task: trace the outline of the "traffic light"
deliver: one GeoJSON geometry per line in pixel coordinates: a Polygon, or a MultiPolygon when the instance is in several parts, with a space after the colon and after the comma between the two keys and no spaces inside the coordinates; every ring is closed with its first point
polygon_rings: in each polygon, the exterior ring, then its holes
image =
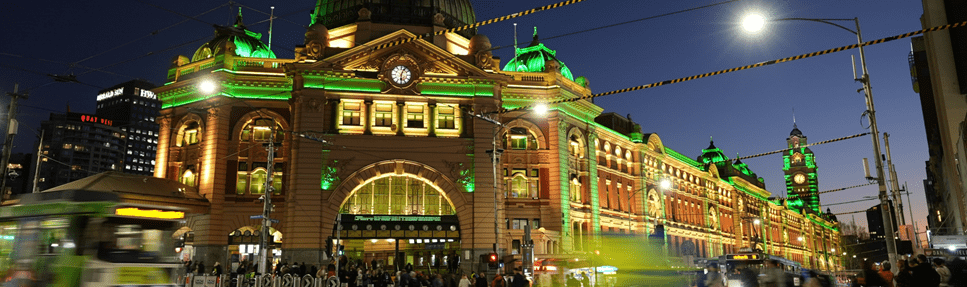
{"type": "Polygon", "coordinates": [[[331,253],[333,249],[332,244],[332,238],[331,236],[326,239],[326,246],[325,250],[326,256],[331,258],[332,257],[332,253],[331,253]]]}
{"type": "Polygon", "coordinates": [[[499,267],[498,262],[498,254],[496,253],[490,253],[488,256],[488,265],[493,268],[495,268],[499,267]]]}

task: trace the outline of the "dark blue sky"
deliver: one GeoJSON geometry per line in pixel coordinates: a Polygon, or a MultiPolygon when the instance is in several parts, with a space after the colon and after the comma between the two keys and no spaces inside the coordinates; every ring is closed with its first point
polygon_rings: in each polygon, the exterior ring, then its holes
{"type": "MultiPolygon", "coordinates": [[[[16,81],[23,89],[34,88],[20,110],[21,132],[16,141],[18,151],[29,152],[36,136],[33,132],[50,112],[64,112],[68,103],[73,111],[93,113],[97,88],[80,84],[53,83],[44,74],[76,73],[79,81],[104,88],[134,78],[143,78],[161,85],[172,56],[190,54],[214,33],[210,24],[227,24],[236,13],[226,5],[190,21],[175,13],[196,16],[226,3],[217,1],[138,1],[96,1],[95,5],[72,1],[17,1],[4,4],[0,17],[0,92],[11,92],[16,81]],[[109,53],[103,51],[134,41],[109,53]],[[70,63],[97,55],[70,67],[70,63]]],[[[770,17],[841,18],[859,17],[865,41],[920,30],[921,4],[917,1],[783,1],[744,0],[680,14],[543,41],[578,76],[588,77],[593,92],[598,93],[729,68],[857,43],[853,34],[821,23],[787,21],[772,24],[755,36],[746,35],[738,24],[745,12],[758,11],[770,17]]],[[[646,133],[657,133],[665,145],[693,158],[707,146],[710,135],[728,156],[757,154],[783,148],[793,124],[793,108],[797,123],[811,143],[866,132],[860,116],[865,108],[860,84],[853,81],[850,56],[859,54],[854,50],[595,99],[607,111],[631,116],[646,133]]],[[[891,147],[900,182],[909,182],[917,224],[924,226],[926,213],[923,194],[924,162],[928,157],[919,97],[912,89],[908,60],[910,41],[906,39],[868,47],[866,52],[880,130],[891,134],[891,147]]],[[[513,23],[518,23],[519,43],[529,44],[534,25],[542,38],[722,2],[706,1],[592,0],[483,27],[478,31],[489,36],[494,46],[513,46],[513,23]]],[[[277,6],[272,50],[281,58],[291,58],[294,45],[301,44],[314,0],[263,1],[245,0],[236,2],[261,11],[242,9],[250,30],[263,33],[263,41],[267,41],[268,22],[253,24],[268,19],[269,6],[277,6]]],[[[865,183],[860,159],[874,156],[869,136],[812,147],[818,162],[820,191],[865,183]]],[[[472,1],[479,21],[553,3],[552,1],[472,1]]],[[[774,155],[745,160],[752,170],[765,179],[769,191],[784,196],[781,156],[774,155]]],[[[875,185],[822,195],[823,204],[849,201],[878,193],[875,185]]],[[[830,206],[834,213],[867,209],[876,201],[830,206]]],[[[505,63],[514,56],[512,47],[493,52],[505,63]]],[[[857,223],[865,224],[865,214],[856,214],[857,223]]],[[[4,107],[10,98],[2,96],[0,100],[4,107]]]]}

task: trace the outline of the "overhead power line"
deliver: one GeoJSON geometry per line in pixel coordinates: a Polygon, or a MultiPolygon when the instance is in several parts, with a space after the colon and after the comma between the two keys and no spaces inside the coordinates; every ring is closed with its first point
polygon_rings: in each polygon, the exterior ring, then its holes
{"type": "MultiPolygon", "coordinates": [[[[797,148],[788,148],[784,149],[768,152],[742,157],[737,157],[733,159],[729,159],[717,161],[712,162],[713,164],[727,161],[735,161],[764,156],[779,153],[795,149],[797,148]]],[[[863,136],[871,134],[868,132],[858,134],[834,139],[832,139],[801,146],[806,147],[819,145],[829,143],[850,139],[863,136]]]]}
{"type": "MultiPolygon", "coordinates": [[[[728,73],[749,69],[798,60],[863,47],[892,41],[931,32],[950,29],[960,27],[967,25],[967,21],[954,23],[906,33],[870,41],[815,52],[757,63],[749,65],[722,70],[659,82],[596,94],[592,94],[574,98],[552,101],[544,104],[556,104],[583,100],[587,100],[599,97],[623,93],[683,82],[728,73]]],[[[501,110],[502,113],[533,108],[537,103],[514,108],[501,110]]]]}
{"type": "Polygon", "coordinates": [[[577,3],[587,1],[585,0],[569,0],[560,2],[535,8],[483,21],[458,27],[442,30],[435,32],[399,40],[378,45],[373,48],[373,50],[378,50],[394,46],[411,42],[422,39],[474,28],[508,20],[535,13],[562,7],[577,3]]]}

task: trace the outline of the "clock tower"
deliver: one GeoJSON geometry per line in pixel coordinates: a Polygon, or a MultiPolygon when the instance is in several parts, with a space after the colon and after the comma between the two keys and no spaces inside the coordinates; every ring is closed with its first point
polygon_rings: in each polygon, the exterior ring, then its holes
{"type": "Polygon", "coordinates": [[[783,159],[784,165],[783,169],[787,191],[787,195],[789,202],[789,206],[795,208],[802,210],[806,213],[821,214],[818,189],[817,167],[815,161],[815,157],[813,153],[809,148],[805,147],[807,139],[794,123],[794,127],[787,139],[787,145],[788,151],[783,152],[783,159]]]}

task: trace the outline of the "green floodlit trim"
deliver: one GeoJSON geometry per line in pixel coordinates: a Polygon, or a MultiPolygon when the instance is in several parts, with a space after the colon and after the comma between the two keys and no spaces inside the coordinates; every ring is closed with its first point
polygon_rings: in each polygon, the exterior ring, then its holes
{"type": "Polygon", "coordinates": [[[764,197],[745,188],[741,186],[734,183],[730,178],[728,182],[735,188],[761,200],[770,202],[774,204],[779,205],[778,201],[769,200],[767,197],[764,197]]]}
{"type": "Polygon", "coordinates": [[[701,163],[700,163],[695,160],[683,155],[682,154],[667,147],[664,147],[664,149],[665,153],[680,161],[695,167],[701,166],[701,163]]]}
{"type": "Polygon", "coordinates": [[[806,216],[810,221],[823,227],[833,231],[839,232],[839,231],[838,227],[835,227],[825,222],[822,222],[817,220],[811,216],[806,216]]]}
{"type": "Polygon", "coordinates": [[[384,81],[365,79],[344,78],[328,77],[324,76],[320,77],[305,75],[303,76],[305,80],[303,87],[307,88],[322,89],[336,91],[348,91],[365,92],[378,93],[382,91],[385,85],[384,81]]]}
{"type": "MultiPolygon", "coordinates": [[[[600,220],[600,202],[598,184],[589,182],[590,188],[592,212],[592,219],[593,225],[592,227],[594,236],[599,237],[601,233],[600,220]]],[[[589,166],[588,171],[588,175],[589,181],[593,181],[598,178],[597,160],[597,156],[588,156],[588,162],[589,166]]],[[[595,139],[596,135],[587,136],[589,150],[596,150],[595,139]]],[[[562,151],[568,148],[561,146],[562,151]]]]}
{"type": "Polygon", "coordinates": [[[263,95],[247,93],[231,94],[222,92],[222,93],[215,94],[207,97],[198,97],[186,99],[179,101],[168,103],[163,102],[162,109],[166,109],[205,100],[215,97],[219,96],[223,96],[231,98],[244,99],[253,99],[276,100],[286,100],[290,99],[291,95],[289,92],[283,93],[271,93],[268,95],[263,95]]]}
{"type": "MultiPolygon", "coordinates": [[[[570,242],[571,235],[570,210],[570,199],[571,195],[569,173],[567,172],[559,172],[559,178],[561,186],[561,203],[560,201],[562,212],[562,234],[561,238],[563,242],[570,242]]],[[[560,158],[559,167],[561,171],[567,171],[569,166],[568,161],[568,152],[566,148],[558,148],[558,157],[560,158]]],[[[567,146],[567,136],[559,136],[567,132],[564,128],[559,126],[558,129],[559,134],[558,141],[559,147],[563,147],[567,146]]],[[[572,242],[571,249],[574,248],[573,243],[572,242]]]]}
{"type": "MultiPolygon", "coordinates": [[[[557,111],[565,114],[573,118],[580,120],[584,123],[593,126],[598,129],[602,129],[609,132],[613,135],[619,137],[628,141],[632,141],[632,138],[628,136],[613,130],[605,126],[593,121],[588,121],[584,120],[584,118],[576,116],[565,110],[558,107],[549,107],[548,112],[553,111],[557,111]]],[[[517,106],[502,104],[502,107],[506,109],[513,109],[524,105],[517,106]]],[[[506,101],[503,102],[506,103],[506,101]]]]}
{"type": "Polygon", "coordinates": [[[246,30],[244,30],[247,36],[252,37],[259,42],[252,43],[245,41],[240,37],[235,37],[233,41],[236,47],[235,51],[236,55],[243,57],[258,58],[270,58],[275,59],[276,55],[265,45],[261,41],[262,34],[246,30]]]}
{"type": "Polygon", "coordinates": [[[460,96],[472,97],[477,96],[494,97],[494,85],[490,84],[456,84],[434,83],[421,83],[416,86],[422,94],[431,95],[460,96]]]}

